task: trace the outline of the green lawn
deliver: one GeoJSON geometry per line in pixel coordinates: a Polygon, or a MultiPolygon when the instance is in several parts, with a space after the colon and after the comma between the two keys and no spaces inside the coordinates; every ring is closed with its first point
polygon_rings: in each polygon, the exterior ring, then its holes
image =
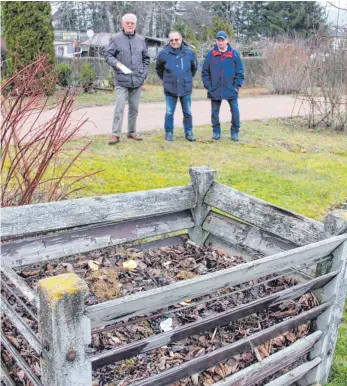
{"type": "MultiPolygon", "coordinates": [[[[89,94],[87,93],[78,93],[76,96],[76,106],[80,107],[98,105],[113,104],[115,99],[114,92],[104,91],[98,91],[89,94]]],[[[145,85],[142,90],[141,99],[142,102],[160,102],[164,101],[164,95],[162,86],[152,85],[145,85]]],[[[249,96],[266,94],[267,93],[266,89],[262,88],[248,88],[244,89],[241,89],[241,96],[249,96]]],[[[205,89],[193,89],[192,96],[193,100],[202,100],[207,98],[207,93],[205,89]]]]}
{"type": "MultiPolygon", "coordinates": [[[[217,143],[211,140],[211,129],[207,126],[196,128],[195,133],[198,142],[190,143],[184,139],[182,128],[176,130],[176,142],[168,143],[163,140],[163,132],[159,131],[144,134],[144,142],[134,142],[123,137],[117,146],[108,146],[106,137],[94,137],[88,151],[79,162],[79,167],[88,173],[102,169],[104,171],[84,182],[88,185],[79,192],[79,196],[91,196],[183,185],[189,183],[188,167],[206,165],[218,170],[217,181],[280,206],[321,221],[329,210],[337,207],[347,199],[347,134],[331,132],[310,132],[302,128],[303,123],[296,119],[243,122],[239,143],[233,143],[230,139],[227,126],[223,125],[223,139],[217,143]]],[[[341,327],[329,386],[347,386],[347,313],[341,327]]]]}
{"type": "Polygon", "coordinates": [[[79,166],[87,172],[102,171],[88,181],[86,186],[79,194],[89,196],[142,190],[188,184],[189,180],[188,167],[206,165],[218,170],[217,181],[278,205],[321,221],[329,209],[344,202],[347,195],[347,138],[346,134],[308,132],[307,130],[293,129],[294,120],[275,120],[244,122],[240,135],[241,141],[237,143],[231,142],[226,125],[223,128],[224,134],[221,141],[216,142],[211,140],[211,129],[207,126],[196,128],[195,133],[198,142],[192,143],[185,141],[182,128],[176,130],[176,141],[171,143],[165,142],[161,131],[145,133],[143,142],[137,142],[126,139],[125,135],[121,138],[121,142],[115,146],[108,146],[106,137],[94,137],[90,148],[80,161],[79,166]]]}
{"type": "Polygon", "coordinates": [[[347,386],[347,300],[345,306],[345,310],[342,324],[340,328],[338,340],[335,353],[334,360],[332,368],[330,375],[330,381],[327,386],[347,386]]]}

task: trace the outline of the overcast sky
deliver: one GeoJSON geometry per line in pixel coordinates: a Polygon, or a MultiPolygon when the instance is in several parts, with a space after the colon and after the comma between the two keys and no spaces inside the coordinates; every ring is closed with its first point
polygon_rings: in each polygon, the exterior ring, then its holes
{"type": "MultiPolygon", "coordinates": [[[[319,2],[325,7],[327,7],[328,15],[328,21],[336,25],[339,20],[339,26],[343,25],[347,25],[347,11],[343,10],[340,10],[340,11],[336,8],[328,4],[326,0],[320,0],[319,2]]],[[[347,0],[331,0],[329,2],[341,8],[347,9],[347,0]]]]}

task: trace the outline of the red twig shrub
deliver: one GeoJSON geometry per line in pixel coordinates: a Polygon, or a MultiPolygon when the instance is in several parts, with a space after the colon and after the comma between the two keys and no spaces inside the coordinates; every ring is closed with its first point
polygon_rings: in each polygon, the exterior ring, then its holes
{"type": "Polygon", "coordinates": [[[41,57],[19,71],[1,85],[1,111],[2,115],[1,132],[1,183],[1,206],[12,206],[43,202],[54,201],[65,199],[71,192],[81,188],[81,182],[88,174],[76,175],[72,174],[76,162],[91,142],[78,148],[72,148],[71,145],[77,146],[73,139],[79,138],[80,129],[87,119],[73,124],[70,118],[73,108],[74,94],[67,91],[62,97],[51,102],[47,93],[57,81],[57,73],[50,68],[47,57],[41,57]]]}

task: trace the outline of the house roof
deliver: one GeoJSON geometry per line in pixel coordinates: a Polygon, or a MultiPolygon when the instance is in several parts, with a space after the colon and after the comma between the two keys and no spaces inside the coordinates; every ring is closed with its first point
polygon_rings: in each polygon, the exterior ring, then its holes
{"type": "MultiPolygon", "coordinates": [[[[113,34],[111,33],[96,33],[93,37],[87,40],[82,42],[81,45],[86,45],[98,47],[103,47],[108,46],[110,40],[113,34]]],[[[158,44],[159,45],[163,44],[164,40],[164,39],[155,38],[146,36],[144,37],[147,42],[153,42],[158,44]]]]}

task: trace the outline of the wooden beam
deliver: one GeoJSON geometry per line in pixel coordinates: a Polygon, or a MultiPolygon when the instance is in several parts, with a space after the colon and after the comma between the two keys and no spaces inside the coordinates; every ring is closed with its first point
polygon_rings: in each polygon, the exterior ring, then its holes
{"type": "Polygon", "coordinates": [[[133,220],[104,225],[66,231],[52,235],[44,236],[28,239],[23,239],[2,244],[2,257],[6,264],[13,267],[26,265],[53,259],[57,259],[80,253],[85,253],[94,250],[113,246],[133,241],[187,229],[194,227],[194,223],[190,211],[186,210],[181,212],[157,216],[149,218],[133,220]]]}
{"type": "Polygon", "coordinates": [[[322,358],[318,357],[310,361],[299,366],[278,378],[266,384],[265,386],[289,386],[295,384],[293,383],[299,380],[311,370],[317,366],[321,363],[321,359],[322,358]]]}
{"type": "Polygon", "coordinates": [[[290,365],[303,356],[308,352],[322,335],[322,331],[317,331],[309,335],[298,340],[289,346],[271,355],[260,362],[255,363],[220,381],[215,383],[214,386],[252,386],[263,381],[266,378],[278,372],[284,368],[290,365]]]}
{"type": "Polygon", "coordinates": [[[31,310],[29,306],[26,305],[24,301],[20,298],[10,286],[3,280],[1,283],[2,287],[2,291],[3,289],[6,293],[7,291],[8,296],[13,296],[20,305],[22,307],[26,310],[24,311],[27,312],[33,320],[37,321],[37,314],[36,316],[32,310],[31,310]]]}
{"type": "Polygon", "coordinates": [[[40,354],[42,350],[42,346],[40,342],[34,332],[23,322],[21,317],[14,311],[8,301],[1,296],[1,301],[0,306],[1,310],[8,318],[13,325],[17,328],[19,332],[28,342],[31,347],[35,350],[37,354],[41,355],[40,354]]]}
{"type": "Polygon", "coordinates": [[[34,386],[44,386],[38,378],[32,371],[27,363],[20,355],[17,351],[12,345],[2,331],[1,332],[1,342],[5,347],[16,362],[21,369],[22,369],[34,386]]]}
{"type": "Polygon", "coordinates": [[[311,358],[319,357],[323,360],[318,366],[307,374],[299,384],[304,385],[315,383],[325,384],[327,382],[332,362],[338,335],[339,328],[342,319],[344,306],[346,300],[347,290],[347,243],[346,241],[336,249],[333,254],[332,269],[339,271],[338,275],[323,287],[322,300],[333,299],[332,306],[317,319],[316,324],[318,329],[323,331],[324,335],[322,340],[317,343],[312,351],[311,358]]]}
{"type": "Polygon", "coordinates": [[[40,358],[42,377],[42,382],[48,386],[63,386],[67,385],[76,386],[92,386],[92,371],[91,364],[85,360],[85,349],[87,345],[91,343],[91,333],[89,320],[83,315],[85,299],[89,291],[86,283],[73,272],[43,279],[38,282],[38,289],[40,302],[39,323],[39,336],[45,347],[40,358]]]}
{"type": "Polygon", "coordinates": [[[282,238],[271,234],[256,227],[216,213],[210,213],[207,217],[203,225],[203,229],[220,238],[232,244],[250,249],[260,253],[266,256],[292,249],[299,246],[282,238]]]}
{"type": "Polygon", "coordinates": [[[39,303],[37,294],[33,291],[23,279],[11,268],[2,262],[2,264],[0,268],[1,273],[3,273],[15,286],[28,300],[31,303],[37,308],[39,307],[39,303]]]}
{"type": "Polygon", "coordinates": [[[206,204],[224,211],[241,220],[254,225],[266,231],[290,241],[295,244],[300,245],[304,245],[319,241],[325,238],[323,224],[277,206],[221,184],[217,183],[213,183],[206,195],[204,200],[206,204]]]}
{"type": "Polygon", "coordinates": [[[6,367],[2,360],[1,361],[1,383],[2,381],[5,385],[6,386],[16,386],[15,383],[10,376],[6,367]]]}
{"type": "Polygon", "coordinates": [[[188,324],[168,332],[159,334],[115,349],[105,351],[87,358],[92,364],[94,369],[105,365],[123,360],[149,351],[184,339],[188,337],[226,324],[254,313],[259,312],[275,304],[288,299],[295,299],[310,291],[320,288],[338,274],[338,271],[322,277],[318,278],[306,283],[295,286],[279,292],[220,313],[212,317],[206,318],[200,321],[188,324]]]}
{"type": "Polygon", "coordinates": [[[251,349],[273,338],[305,323],[315,318],[327,309],[330,303],[326,303],[312,309],[257,333],[211,352],[201,357],[194,359],[146,379],[142,380],[134,385],[139,386],[162,386],[174,383],[180,379],[205,370],[207,368],[213,366],[222,361],[226,360],[235,355],[251,349]]]}
{"type": "Polygon", "coordinates": [[[237,285],[251,280],[255,280],[268,274],[283,271],[296,265],[313,264],[323,257],[328,255],[345,240],[347,239],[347,235],[342,235],[313,244],[277,254],[230,268],[207,274],[195,279],[186,280],[173,284],[159,288],[154,289],[117,299],[86,307],[86,315],[91,319],[92,327],[98,327],[110,324],[142,314],[146,314],[157,309],[169,306],[188,298],[193,299],[216,291],[224,287],[237,285]]]}
{"type": "Polygon", "coordinates": [[[2,238],[28,235],[87,225],[99,224],[126,220],[176,212],[193,208],[196,202],[194,190],[192,186],[182,186],[169,188],[96,197],[84,198],[48,203],[29,205],[7,208],[1,208],[2,224],[2,238]]]}
{"type": "Polygon", "coordinates": [[[196,196],[196,200],[197,202],[195,206],[192,210],[192,214],[195,222],[195,227],[189,232],[189,236],[191,240],[200,245],[202,245],[205,241],[208,236],[208,232],[207,232],[202,229],[202,225],[206,217],[210,210],[210,207],[204,203],[204,198],[207,192],[214,180],[217,173],[216,171],[206,166],[190,168],[189,171],[196,196]]]}

